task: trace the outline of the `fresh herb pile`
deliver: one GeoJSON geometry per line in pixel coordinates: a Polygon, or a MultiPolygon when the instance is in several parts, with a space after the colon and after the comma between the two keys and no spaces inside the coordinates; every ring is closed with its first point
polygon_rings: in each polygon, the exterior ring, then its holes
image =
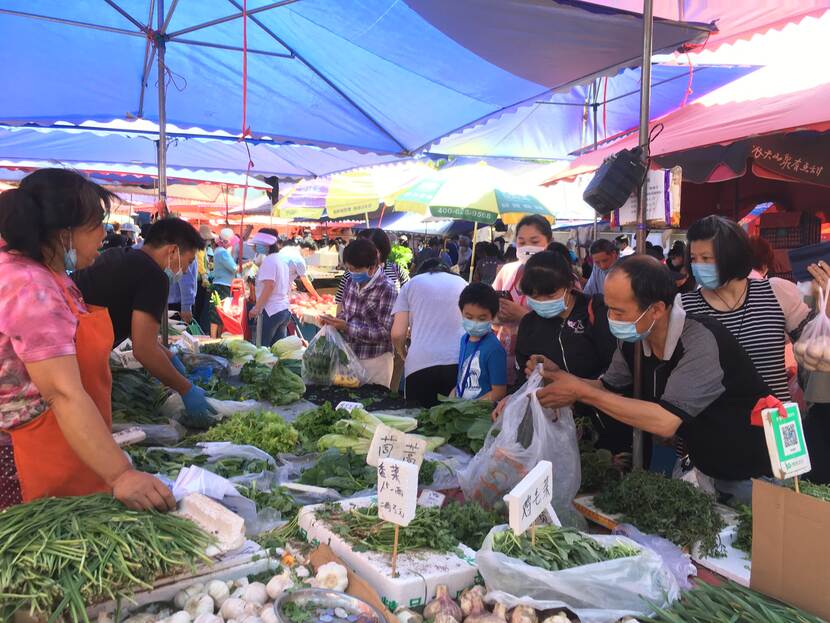
{"type": "Polygon", "coordinates": [[[281,453],[290,452],[296,449],[299,438],[297,431],[280,416],[276,413],[267,411],[250,411],[252,412],[237,413],[223,420],[206,431],[190,438],[191,441],[228,441],[232,443],[243,445],[252,445],[274,456],[281,453]]]}
{"type": "Polygon", "coordinates": [[[221,400],[232,400],[236,401],[253,400],[268,402],[274,405],[286,405],[301,399],[305,391],[305,386],[300,377],[292,372],[282,363],[278,363],[272,367],[251,361],[243,365],[240,375],[241,386],[235,386],[215,377],[200,384],[208,393],[211,397],[221,400]]]}
{"type": "MultiPolygon", "coordinates": [[[[327,523],[333,532],[352,544],[354,551],[376,551],[392,553],[395,527],[392,523],[379,520],[377,506],[370,506],[345,510],[338,504],[327,504],[315,511],[316,516],[327,523]]],[[[399,528],[398,552],[420,549],[427,549],[439,552],[452,552],[458,547],[459,541],[454,535],[453,529],[442,516],[439,509],[418,507],[415,516],[408,526],[399,528]]]]}
{"type": "MultiPolygon", "coordinates": [[[[822,484],[815,484],[804,480],[799,481],[799,487],[800,493],[828,502],[830,502],[830,485],[822,484]]],[[[789,488],[794,489],[795,488],[794,481],[790,481],[788,484],[789,488]]]]}
{"type": "Polygon", "coordinates": [[[680,546],[690,549],[698,543],[704,556],[723,556],[723,550],[718,535],[726,525],[715,508],[713,500],[686,481],[669,479],[662,475],[637,469],[618,482],[610,484],[593,499],[597,507],[604,512],[621,515],[624,522],[631,523],[644,532],[661,536],[680,546]]]}
{"type": "Polygon", "coordinates": [[[295,516],[299,507],[287,490],[283,487],[278,486],[268,490],[258,489],[256,481],[249,486],[241,485],[235,485],[241,495],[255,502],[258,510],[266,508],[270,508],[280,512],[283,518],[290,518],[295,516]]]}
{"type": "MultiPolygon", "coordinates": [[[[175,452],[169,452],[162,448],[147,448],[136,446],[125,448],[136,469],[150,473],[160,473],[175,479],[184,467],[195,465],[225,478],[249,474],[256,474],[266,471],[270,468],[268,461],[261,459],[253,459],[245,457],[225,457],[209,463],[211,457],[203,453],[192,455],[175,452]]],[[[198,452],[199,448],[191,448],[198,452]]]]}
{"type": "Polygon", "coordinates": [[[303,538],[298,523],[298,516],[295,514],[287,523],[273,530],[256,535],[250,538],[256,542],[272,556],[277,556],[276,548],[283,548],[288,541],[297,540],[303,538]]]}
{"type": "Polygon", "coordinates": [[[475,401],[446,399],[429,410],[425,410],[418,416],[419,424],[418,432],[428,436],[436,436],[445,438],[449,444],[475,454],[483,445],[492,424],[491,415],[495,404],[488,401],[475,401]]]}
{"type": "Polygon", "coordinates": [[[329,401],[321,406],[302,413],[291,423],[298,432],[302,449],[307,452],[314,452],[317,448],[317,441],[323,436],[334,432],[334,424],[340,420],[349,418],[349,412],[344,409],[335,410],[329,401]]]}
{"type": "Polygon", "coordinates": [[[159,415],[159,409],[172,392],[142,369],[138,370],[119,367],[112,367],[112,417],[114,422],[144,424],[156,424],[166,422],[165,418],[159,415]]]}
{"type": "Polygon", "coordinates": [[[152,511],[142,512],[129,510],[109,495],[99,494],[80,497],[46,498],[10,507],[0,513],[0,620],[11,621],[16,611],[25,612],[34,617],[52,621],[87,622],[86,607],[97,602],[121,597],[140,589],[150,589],[154,580],[193,568],[201,561],[210,561],[204,553],[212,538],[191,522],[175,516],[152,511]]]}
{"type": "Polygon", "coordinates": [[[440,515],[451,528],[456,539],[474,550],[478,550],[492,527],[505,522],[507,517],[506,508],[502,503],[498,509],[490,510],[485,509],[475,502],[459,503],[452,501],[440,509],[440,515]]]}
{"type": "Polygon", "coordinates": [[[824,623],[823,619],[812,615],[801,610],[765,597],[749,589],[730,582],[715,586],[698,581],[696,588],[683,593],[683,597],[668,608],[653,607],[656,613],[653,617],[637,617],[643,623],[824,623]]]}
{"type": "Polygon", "coordinates": [[[602,490],[607,484],[620,481],[623,475],[622,471],[614,465],[612,453],[605,449],[592,449],[580,451],[581,473],[581,480],[580,493],[589,493],[602,490]]]}
{"type": "Polygon", "coordinates": [[[736,536],[732,544],[735,548],[750,554],[752,550],[752,510],[750,506],[741,505],[739,508],[737,530],[736,536]]]}
{"type": "Polygon", "coordinates": [[[623,543],[606,548],[594,539],[572,528],[563,528],[551,525],[536,527],[536,542],[534,546],[529,532],[517,537],[510,529],[494,534],[493,543],[493,551],[498,552],[510,557],[522,560],[528,564],[550,571],[558,571],[574,567],[638,555],[640,549],[623,543]]]}

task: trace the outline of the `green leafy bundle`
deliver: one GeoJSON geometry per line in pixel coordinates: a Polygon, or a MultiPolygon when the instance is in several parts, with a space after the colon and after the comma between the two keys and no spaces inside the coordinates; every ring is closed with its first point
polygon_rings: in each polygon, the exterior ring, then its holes
{"type": "Polygon", "coordinates": [[[653,607],[657,614],[651,617],[637,617],[643,623],[824,623],[824,620],[801,610],[773,600],[742,586],[728,582],[715,587],[699,581],[695,588],[683,593],[683,597],[668,608],[653,607]]]}
{"type": "MultiPolygon", "coordinates": [[[[203,453],[192,455],[174,452],[168,452],[162,448],[147,448],[136,446],[125,448],[132,460],[134,467],[138,470],[154,474],[159,473],[175,479],[184,467],[195,465],[225,478],[229,478],[249,474],[257,474],[269,469],[270,465],[266,460],[231,456],[222,458],[214,462],[210,462],[210,457],[203,453]]],[[[187,449],[198,450],[198,448],[182,448],[187,449]]]]}
{"type": "Polygon", "coordinates": [[[732,544],[735,548],[750,554],[752,550],[752,509],[748,506],[742,505],[739,509],[737,531],[736,536],[732,544]]]}
{"type": "Polygon", "coordinates": [[[289,519],[295,515],[299,507],[287,490],[283,487],[278,486],[268,490],[264,490],[257,487],[257,483],[255,482],[249,486],[241,485],[235,485],[241,495],[255,502],[257,509],[261,510],[265,508],[270,508],[280,512],[283,519],[289,519]]]}
{"type": "Polygon", "coordinates": [[[691,550],[698,543],[704,556],[722,556],[724,552],[718,537],[725,525],[711,498],[686,481],[668,479],[663,475],[636,469],[619,482],[609,484],[594,500],[597,507],[604,512],[623,515],[622,520],[631,523],[644,532],[661,536],[680,546],[691,550]]]}
{"type": "Polygon", "coordinates": [[[300,483],[310,485],[331,488],[346,496],[350,496],[359,491],[375,487],[377,482],[377,472],[375,468],[366,464],[366,458],[350,451],[342,452],[334,447],[321,454],[316,464],[302,473],[299,479],[300,483]]]}
{"type": "Polygon", "coordinates": [[[574,567],[638,555],[640,549],[623,543],[606,548],[594,539],[572,528],[563,528],[551,525],[538,526],[535,531],[536,541],[533,545],[531,536],[528,532],[517,537],[510,529],[494,534],[493,543],[493,551],[498,552],[510,557],[522,560],[528,564],[550,571],[558,571],[574,567]]]}
{"type": "Polygon", "coordinates": [[[137,590],[150,589],[156,579],[195,568],[197,563],[210,560],[204,553],[212,538],[193,523],[178,517],[153,511],[142,512],[129,510],[107,493],[88,496],[41,499],[7,508],[0,513],[0,621],[11,621],[18,610],[44,621],[88,622],[86,606],[109,599],[118,599],[137,590]]]}
{"type": "Polygon", "coordinates": [[[457,540],[473,549],[478,550],[492,527],[506,521],[506,508],[503,504],[498,509],[486,510],[477,503],[472,501],[461,503],[452,501],[440,509],[440,515],[451,528],[457,540]]]}
{"type": "Polygon", "coordinates": [[[222,341],[218,342],[205,344],[200,345],[199,350],[200,353],[221,357],[230,360],[233,358],[233,353],[229,347],[222,341]]]}
{"type": "Polygon", "coordinates": [[[297,431],[280,416],[276,413],[267,411],[251,411],[232,415],[206,431],[190,438],[193,441],[227,441],[237,444],[254,446],[274,456],[280,453],[290,452],[296,449],[299,438],[297,431]]]}
{"type": "Polygon", "coordinates": [[[170,395],[171,391],[142,369],[138,370],[119,367],[112,367],[112,414],[113,422],[144,424],[154,424],[165,423],[166,419],[158,413],[162,405],[170,395]]]}
{"type": "MultiPolygon", "coordinates": [[[[799,488],[800,492],[801,493],[830,503],[830,485],[822,484],[815,484],[805,480],[801,480],[799,488]]],[[[788,485],[791,489],[795,489],[794,481],[790,481],[788,485]]]]}
{"type": "Polygon", "coordinates": [[[330,402],[326,402],[320,407],[301,413],[292,423],[299,433],[301,447],[307,452],[314,452],[317,447],[317,441],[323,436],[334,432],[334,424],[340,419],[349,419],[349,412],[344,409],[335,410],[330,402]]]}
{"type": "Polygon", "coordinates": [[[215,377],[206,382],[200,384],[208,393],[211,397],[221,400],[232,400],[236,401],[253,400],[268,402],[277,406],[289,404],[298,401],[303,395],[305,391],[305,386],[300,377],[292,372],[280,361],[272,367],[249,360],[242,368],[240,375],[241,386],[233,386],[222,380],[215,377]]]}
{"type": "Polygon", "coordinates": [[[620,481],[623,475],[621,470],[614,466],[612,453],[605,449],[592,449],[580,451],[581,473],[581,480],[580,493],[587,493],[602,490],[607,484],[620,481]]]}
{"type": "Polygon", "coordinates": [[[418,419],[419,425],[418,432],[424,435],[442,437],[452,446],[474,453],[481,449],[492,424],[491,415],[495,404],[488,401],[480,401],[445,399],[441,403],[428,410],[422,411],[418,419]]]}

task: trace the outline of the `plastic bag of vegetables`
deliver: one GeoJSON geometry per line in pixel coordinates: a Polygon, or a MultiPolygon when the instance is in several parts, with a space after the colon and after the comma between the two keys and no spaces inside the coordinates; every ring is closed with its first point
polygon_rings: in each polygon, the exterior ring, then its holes
{"type": "Polygon", "coordinates": [[[368,377],[365,369],[355,354],[337,330],[329,325],[325,325],[312,339],[303,355],[302,364],[302,378],[305,383],[311,385],[335,385],[343,387],[356,388],[366,383],[368,377]]]}
{"type": "Polygon", "coordinates": [[[817,299],[818,313],[804,328],[799,339],[793,347],[793,353],[798,363],[808,370],[815,371],[830,372],[830,320],[827,316],[828,297],[830,297],[830,288],[825,292],[819,287],[819,295],[817,299]]]}
{"type": "Polygon", "coordinates": [[[476,563],[488,589],[488,598],[511,608],[521,604],[540,610],[568,608],[584,623],[613,623],[627,616],[645,616],[650,613],[649,603],[665,606],[679,598],[680,590],[675,578],[656,553],[622,536],[610,535],[590,535],[569,530],[548,549],[537,532],[536,547],[531,546],[529,534],[515,539],[511,532],[501,537],[497,536],[509,530],[507,525],[493,527],[476,555],[476,563]],[[506,537],[520,542],[509,555],[494,550],[509,550],[498,543],[506,537]],[[602,561],[586,564],[577,564],[584,559],[597,559],[602,561]],[[613,550],[638,550],[633,556],[613,550]],[[548,568],[526,562],[535,559],[548,568]],[[593,556],[584,554],[588,550],[602,553],[593,556]],[[554,571],[550,567],[563,569],[554,571]]]}

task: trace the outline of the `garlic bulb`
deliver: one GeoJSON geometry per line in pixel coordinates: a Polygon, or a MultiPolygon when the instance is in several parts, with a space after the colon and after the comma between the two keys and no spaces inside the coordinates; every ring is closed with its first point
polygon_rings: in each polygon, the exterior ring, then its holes
{"type": "Polygon", "coordinates": [[[500,603],[495,603],[493,610],[493,615],[506,622],[507,620],[507,607],[500,603]]]}
{"type": "Polygon", "coordinates": [[[191,623],[191,617],[189,613],[185,611],[180,611],[175,613],[167,619],[168,623],[191,623]]]}
{"type": "Polygon", "coordinates": [[[322,565],[318,568],[314,583],[317,588],[326,589],[337,591],[345,591],[348,586],[348,573],[346,568],[342,565],[335,562],[330,562],[322,565]]]}
{"type": "Polygon", "coordinates": [[[483,600],[485,594],[484,587],[477,585],[463,591],[460,596],[459,599],[460,606],[464,616],[468,616],[472,612],[474,600],[472,596],[477,595],[483,600]]]}
{"type": "Polygon", "coordinates": [[[264,606],[259,615],[261,620],[265,623],[280,623],[280,621],[276,614],[273,604],[271,604],[264,606]]]}
{"type": "Polygon", "coordinates": [[[264,605],[268,598],[266,587],[262,582],[254,582],[245,587],[243,598],[246,602],[255,604],[259,606],[264,605]]]}
{"type": "Polygon", "coordinates": [[[293,587],[293,582],[287,573],[273,576],[269,581],[266,587],[267,594],[270,599],[275,600],[286,590],[293,587]]]}
{"type": "Polygon", "coordinates": [[[463,618],[463,613],[461,609],[450,596],[448,590],[447,586],[442,584],[436,587],[436,598],[426,605],[423,612],[424,618],[429,621],[435,620],[439,614],[445,614],[460,622],[463,618]]]}
{"type": "Polygon", "coordinates": [[[571,621],[567,615],[563,612],[559,612],[545,619],[542,623],[571,623],[571,621]]]}
{"type": "Polygon", "coordinates": [[[442,613],[437,614],[435,618],[433,619],[433,623],[462,623],[450,615],[442,612],[442,613]]]}
{"type": "Polygon", "coordinates": [[[464,623],[505,623],[504,618],[498,616],[487,611],[482,598],[478,594],[474,594],[471,596],[472,602],[472,613],[465,618],[464,623]]]}
{"type": "Polygon", "coordinates": [[[189,598],[186,602],[184,610],[193,618],[194,618],[201,614],[213,614],[214,610],[214,601],[208,594],[197,594],[189,598]]]}
{"type": "Polygon", "coordinates": [[[193,623],[223,623],[223,619],[215,614],[209,613],[204,613],[206,614],[201,614],[194,619],[193,623]]]}
{"type": "Polygon", "coordinates": [[[230,597],[223,602],[219,615],[226,619],[240,619],[244,616],[245,601],[235,597],[230,597]]]}
{"type": "Polygon", "coordinates": [[[230,596],[230,591],[227,583],[220,580],[213,580],[207,584],[206,590],[208,595],[212,598],[216,607],[221,607],[222,603],[230,596]]]}
{"type": "Polygon", "coordinates": [[[538,623],[538,618],[536,612],[532,607],[525,605],[518,605],[513,611],[511,616],[510,623],[538,623]]]}

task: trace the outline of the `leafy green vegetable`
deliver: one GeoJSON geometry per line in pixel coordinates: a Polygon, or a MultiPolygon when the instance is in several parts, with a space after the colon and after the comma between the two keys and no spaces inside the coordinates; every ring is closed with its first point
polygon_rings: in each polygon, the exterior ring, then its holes
{"type": "Polygon", "coordinates": [[[255,502],[258,511],[266,508],[270,508],[280,512],[282,517],[287,519],[293,517],[296,513],[299,507],[287,490],[283,487],[278,486],[268,490],[262,490],[257,487],[257,483],[253,482],[250,486],[235,485],[239,493],[255,502]]]}
{"type": "Polygon", "coordinates": [[[535,546],[532,542],[532,537],[528,532],[517,537],[510,529],[495,533],[493,540],[493,550],[549,571],[558,571],[574,567],[638,555],[640,549],[623,543],[606,548],[594,539],[572,528],[564,528],[551,525],[545,525],[535,528],[535,546]]]}
{"type": "Polygon", "coordinates": [[[305,392],[305,386],[300,377],[291,371],[280,361],[272,367],[249,360],[242,368],[239,379],[245,384],[241,386],[233,386],[222,380],[215,377],[206,382],[199,383],[208,393],[211,397],[222,400],[233,400],[237,401],[252,400],[265,401],[277,406],[289,404],[299,400],[305,392]]]}
{"type": "Polygon", "coordinates": [[[732,544],[735,548],[750,554],[752,550],[752,511],[751,507],[745,505],[741,505],[738,510],[739,511],[738,518],[737,531],[736,536],[732,544]]]}
{"type": "Polygon", "coordinates": [[[441,403],[428,410],[422,411],[418,419],[419,423],[418,432],[425,435],[439,436],[445,438],[446,442],[458,448],[475,453],[482,447],[492,424],[491,419],[494,403],[487,401],[471,401],[447,399],[443,399],[441,403]]]}
{"type": "MultiPolygon", "coordinates": [[[[210,457],[206,454],[200,452],[192,456],[183,453],[169,452],[162,448],[147,448],[132,446],[125,449],[132,459],[134,467],[138,470],[154,474],[159,473],[175,479],[182,468],[193,465],[201,467],[225,478],[230,478],[242,475],[260,473],[269,469],[271,465],[265,460],[231,456],[222,458],[214,462],[210,462],[210,457]]],[[[181,448],[187,450],[198,450],[198,448],[181,448]]]]}
{"type": "Polygon", "coordinates": [[[348,366],[348,356],[344,350],[340,349],[336,343],[330,340],[324,335],[318,335],[311,342],[303,355],[302,364],[302,377],[313,385],[331,385],[338,363],[343,366],[348,366]]]}
{"type": "Polygon", "coordinates": [[[396,264],[401,269],[407,271],[412,263],[414,256],[413,251],[408,247],[396,244],[392,246],[388,259],[396,264]]]}
{"type": "Polygon", "coordinates": [[[162,405],[170,395],[171,391],[142,369],[138,370],[119,367],[111,367],[112,375],[112,416],[113,422],[125,423],[148,424],[166,423],[166,419],[159,413],[162,405]]]}
{"type": "Polygon", "coordinates": [[[502,503],[498,509],[486,510],[477,503],[472,501],[461,503],[452,501],[440,509],[440,516],[451,528],[457,540],[473,549],[478,550],[492,527],[502,523],[506,520],[506,508],[502,503]]]}
{"type": "Polygon", "coordinates": [[[232,415],[206,431],[190,438],[194,441],[229,441],[236,444],[252,445],[274,456],[280,453],[293,451],[297,446],[299,438],[297,431],[280,416],[276,413],[267,411],[251,411],[232,415]]]}
{"type": "Polygon", "coordinates": [[[581,480],[580,493],[596,492],[604,488],[608,483],[617,482],[622,479],[622,471],[614,466],[612,453],[605,449],[582,450],[580,454],[581,468],[581,480]]]}
{"type": "Polygon", "coordinates": [[[631,523],[644,532],[664,537],[678,545],[690,549],[698,542],[705,556],[723,556],[723,550],[719,536],[725,525],[711,498],[686,481],[668,479],[663,475],[636,469],[619,482],[610,483],[593,501],[601,511],[623,515],[623,521],[631,523]]]}
{"type": "MultiPolygon", "coordinates": [[[[805,480],[801,480],[799,489],[801,493],[825,501],[830,502],[830,485],[824,484],[815,484],[805,480]]],[[[791,489],[795,489],[794,481],[789,481],[788,485],[791,489]]]]}
{"type": "Polygon", "coordinates": [[[207,354],[221,357],[230,360],[232,359],[233,353],[225,343],[221,342],[214,342],[216,343],[201,344],[198,351],[203,354],[207,354]]]}
{"type": "Polygon", "coordinates": [[[301,446],[307,452],[314,452],[317,448],[317,441],[322,437],[332,432],[337,421],[348,418],[350,414],[345,409],[335,410],[330,402],[327,402],[320,407],[303,412],[292,423],[299,433],[301,446]]]}
{"type": "Polygon", "coordinates": [[[366,464],[365,458],[348,450],[345,453],[333,448],[321,454],[316,464],[302,473],[299,479],[300,483],[334,489],[343,495],[349,496],[359,491],[375,487],[377,480],[377,472],[375,468],[366,464]]]}

